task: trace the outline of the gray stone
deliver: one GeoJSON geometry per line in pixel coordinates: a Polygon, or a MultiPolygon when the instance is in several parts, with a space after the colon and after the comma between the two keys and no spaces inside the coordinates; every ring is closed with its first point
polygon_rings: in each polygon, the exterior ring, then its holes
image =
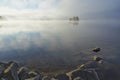
{"type": "Polygon", "coordinates": [[[41,80],[41,78],[39,74],[35,72],[31,71],[32,72],[29,72],[27,77],[29,77],[24,80],[41,80]]]}
{"type": "Polygon", "coordinates": [[[69,80],[69,77],[65,74],[60,74],[55,77],[55,78],[59,80],[69,80]]]}
{"type": "Polygon", "coordinates": [[[25,67],[21,67],[18,72],[19,79],[21,80],[25,80],[27,78],[29,70],[27,70],[29,69],[25,67]]]}
{"type": "Polygon", "coordinates": [[[18,68],[18,64],[14,62],[10,62],[8,65],[8,67],[4,70],[3,75],[4,73],[3,77],[9,80],[19,80],[17,72],[18,68]]]}

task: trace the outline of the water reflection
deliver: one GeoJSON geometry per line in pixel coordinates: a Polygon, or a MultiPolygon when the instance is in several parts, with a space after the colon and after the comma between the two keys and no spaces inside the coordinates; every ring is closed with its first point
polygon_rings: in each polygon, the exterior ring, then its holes
{"type": "Polygon", "coordinates": [[[0,29],[2,26],[3,25],[0,25],[0,29]]]}
{"type": "MultiPolygon", "coordinates": [[[[119,31],[120,29],[119,24],[106,22],[102,23],[98,22],[99,23],[93,22],[86,22],[82,21],[78,23],[77,24],[78,27],[74,27],[67,21],[62,22],[58,21],[54,22],[46,21],[42,22],[24,22],[8,23],[4,23],[0,29],[0,60],[6,60],[4,61],[11,60],[15,60],[29,64],[29,65],[44,66],[47,64],[51,66],[55,66],[74,65],[81,62],[79,61],[90,59],[92,55],[91,56],[91,51],[88,49],[98,46],[100,47],[104,50],[100,53],[102,53],[102,56],[106,58],[115,60],[118,59],[119,52],[118,51],[120,47],[118,44],[120,42],[120,38],[118,38],[119,31]]],[[[76,26],[76,22],[75,25],[73,26],[76,26]]]]}
{"type": "Polygon", "coordinates": [[[79,21],[70,21],[70,23],[76,26],[79,25],[79,21]]]}

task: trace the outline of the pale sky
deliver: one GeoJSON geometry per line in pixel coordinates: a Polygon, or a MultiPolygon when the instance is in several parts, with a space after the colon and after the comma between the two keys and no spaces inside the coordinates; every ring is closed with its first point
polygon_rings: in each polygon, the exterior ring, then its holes
{"type": "Polygon", "coordinates": [[[54,18],[58,17],[60,18],[74,16],[79,16],[80,18],[87,19],[99,19],[103,18],[110,19],[120,19],[120,0],[0,0],[0,15],[9,16],[18,16],[22,18],[22,17],[26,18],[30,17],[31,18],[46,17],[50,17],[54,18]]]}

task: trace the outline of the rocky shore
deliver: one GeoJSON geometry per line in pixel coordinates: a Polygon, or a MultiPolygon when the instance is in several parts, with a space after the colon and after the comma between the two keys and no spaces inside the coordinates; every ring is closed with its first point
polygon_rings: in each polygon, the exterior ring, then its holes
{"type": "Polygon", "coordinates": [[[12,61],[7,63],[4,63],[0,62],[0,80],[104,80],[103,78],[102,69],[104,68],[100,67],[103,65],[103,61],[102,58],[98,57],[93,57],[95,58],[91,61],[87,62],[86,63],[79,66],[75,69],[65,73],[54,75],[42,75],[42,73],[38,73],[37,71],[32,71],[26,67],[22,66],[24,67],[20,67],[18,63],[12,61]]]}

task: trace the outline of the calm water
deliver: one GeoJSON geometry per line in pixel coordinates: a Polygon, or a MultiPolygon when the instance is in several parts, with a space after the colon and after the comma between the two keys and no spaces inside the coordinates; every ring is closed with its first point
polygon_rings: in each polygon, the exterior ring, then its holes
{"type": "Polygon", "coordinates": [[[115,63],[116,64],[120,64],[119,60],[120,56],[120,25],[119,21],[83,21],[77,22],[59,21],[29,21],[21,22],[4,22],[0,24],[0,61],[8,61],[13,60],[30,65],[39,66],[43,66],[47,65],[56,66],[75,65],[85,60],[91,60],[93,55],[98,55],[115,63]],[[91,51],[93,47],[98,47],[102,48],[101,52],[97,54],[91,51]]]}

